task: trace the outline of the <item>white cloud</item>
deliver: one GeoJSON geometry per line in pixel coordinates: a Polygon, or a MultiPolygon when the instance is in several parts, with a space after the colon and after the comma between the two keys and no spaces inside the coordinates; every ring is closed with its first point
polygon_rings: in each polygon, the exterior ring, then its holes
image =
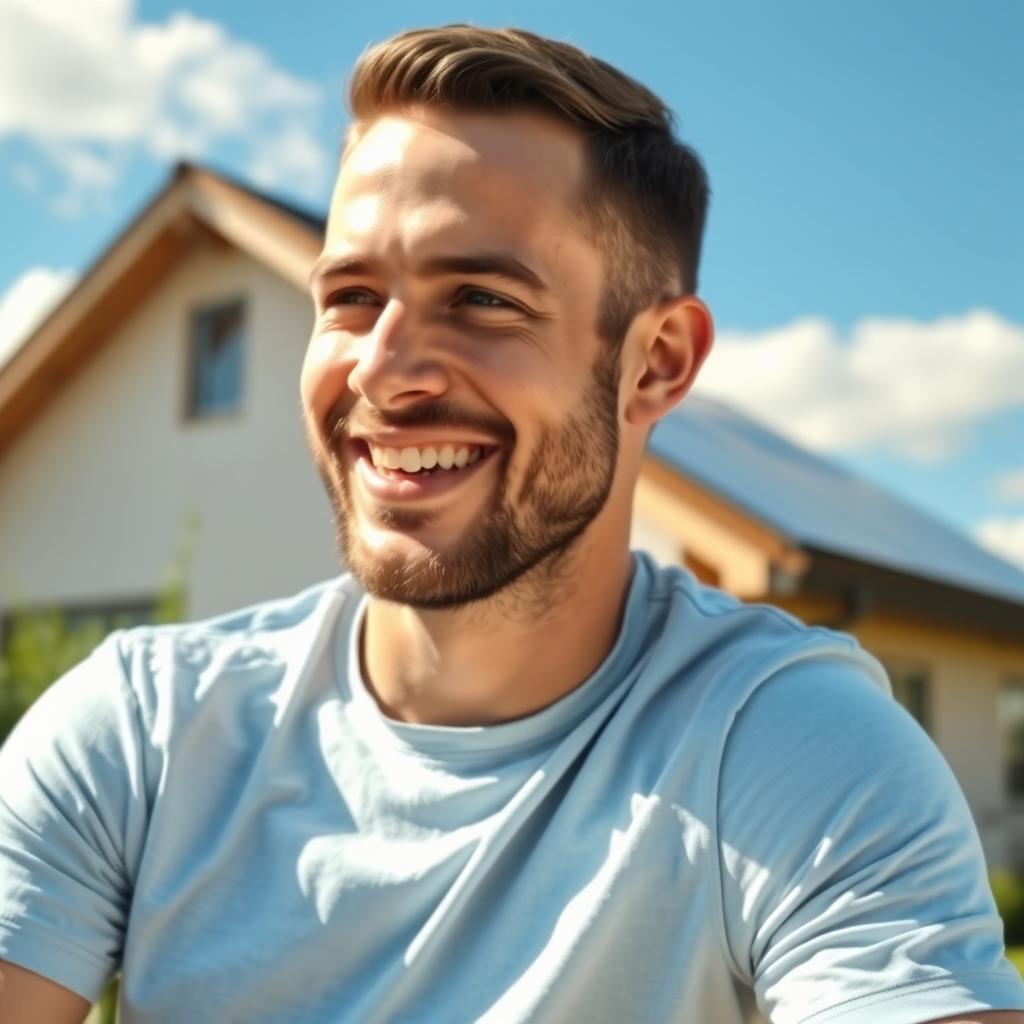
{"type": "Polygon", "coordinates": [[[0,5],[0,137],[17,135],[32,138],[66,179],[69,194],[57,201],[74,207],[90,196],[107,194],[118,179],[127,154],[140,150],[159,158],[203,158],[218,144],[228,144],[260,169],[264,186],[290,185],[316,194],[327,168],[326,155],[316,133],[322,95],[319,87],[276,66],[263,50],[228,35],[221,26],[180,11],[163,23],[137,23],[132,0],[79,0],[38,4],[35,0],[1,0],[0,5]],[[268,160],[265,153],[291,148],[300,155],[288,159],[268,160]]]}
{"type": "Polygon", "coordinates": [[[993,481],[993,491],[999,500],[1009,503],[1024,502],[1024,466],[998,474],[993,481]]]}
{"type": "Polygon", "coordinates": [[[36,267],[22,273],[0,298],[0,367],[11,356],[21,343],[42,321],[67,293],[77,280],[77,274],[71,270],[55,270],[44,267],[36,267]]]}
{"type": "Polygon", "coordinates": [[[697,383],[696,390],[734,402],[805,445],[820,450],[890,449],[917,461],[938,461],[951,456],[965,443],[973,425],[992,413],[1024,402],[1024,327],[1012,324],[985,310],[927,323],[894,319],[868,319],[860,322],[844,340],[826,320],[807,319],[779,329],[755,334],[725,334],[720,338],[697,383]]]}
{"type": "Polygon", "coordinates": [[[975,536],[978,541],[996,554],[1024,568],[1024,517],[1016,518],[990,518],[979,523],[975,531],[975,536]]]}
{"type": "Polygon", "coordinates": [[[279,139],[262,139],[254,148],[253,158],[247,169],[247,175],[255,184],[264,188],[272,188],[279,181],[285,180],[298,184],[312,193],[322,178],[323,168],[322,152],[317,143],[303,132],[286,130],[279,139]]]}

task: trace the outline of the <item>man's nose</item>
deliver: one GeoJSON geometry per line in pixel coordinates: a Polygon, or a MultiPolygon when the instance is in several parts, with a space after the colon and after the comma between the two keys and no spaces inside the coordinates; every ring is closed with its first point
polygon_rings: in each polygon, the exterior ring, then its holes
{"type": "Polygon", "coordinates": [[[398,408],[441,395],[448,387],[447,372],[439,360],[436,347],[428,341],[429,330],[400,301],[390,300],[385,306],[371,331],[362,338],[356,348],[356,358],[348,379],[349,389],[377,408],[398,408]]]}

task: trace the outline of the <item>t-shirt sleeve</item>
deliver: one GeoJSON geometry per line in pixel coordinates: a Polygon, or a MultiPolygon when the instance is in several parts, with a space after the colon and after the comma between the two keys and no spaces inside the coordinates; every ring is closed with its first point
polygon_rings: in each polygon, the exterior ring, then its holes
{"type": "Polygon", "coordinates": [[[94,1002],[119,965],[134,873],[146,830],[143,742],[136,702],[126,680],[116,641],[113,637],[49,688],[24,715],[0,751],[0,958],[42,974],[94,1002]]]}
{"type": "Polygon", "coordinates": [[[760,1009],[775,1024],[912,1024],[957,1013],[989,1009],[1024,1009],[1024,985],[1004,956],[1002,927],[989,889],[981,846],[964,797],[944,759],[917,723],[853,660],[813,658],[790,665],[755,691],[734,721],[724,748],[718,787],[718,836],[726,942],[737,972],[752,986],[760,1009]]]}

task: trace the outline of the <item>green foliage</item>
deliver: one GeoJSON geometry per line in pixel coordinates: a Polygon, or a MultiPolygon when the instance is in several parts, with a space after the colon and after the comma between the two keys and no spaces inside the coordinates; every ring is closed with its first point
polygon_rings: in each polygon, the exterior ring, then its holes
{"type": "Polygon", "coordinates": [[[1024,947],[1016,946],[1008,946],[1006,952],[1007,959],[1011,962],[1021,975],[1024,977],[1024,947]]]}
{"type": "Polygon", "coordinates": [[[87,1021],[87,1024],[116,1024],[117,1018],[117,1007],[119,987],[118,979],[114,978],[110,983],[100,999],[94,1006],[87,1021]]]}
{"type": "Polygon", "coordinates": [[[1014,872],[1004,869],[999,869],[990,873],[989,881],[999,914],[1003,921],[1006,944],[1015,946],[1024,944],[1024,880],[1014,872]]]}
{"type": "Polygon", "coordinates": [[[91,621],[71,629],[60,611],[33,612],[18,612],[11,617],[8,636],[0,666],[0,742],[5,737],[26,708],[56,679],[81,660],[100,642],[107,631],[100,621],[91,621]]]}
{"type": "Polygon", "coordinates": [[[153,617],[154,624],[167,624],[180,622],[185,618],[187,606],[188,579],[199,532],[199,516],[193,511],[187,517],[183,535],[178,551],[156,600],[153,617]]]}
{"type": "MultiPolygon", "coordinates": [[[[139,615],[126,615],[79,617],[73,622],[59,609],[38,610],[16,609],[8,618],[5,641],[0,652],[0,745],[30,704],[38,698],[46,688],[89,654],[110,631],[139,623],[139,615]]],[[[187,519],[183,538],[175,559],[156,598],[151,620],[155,623],[179,622],[185,617],[187,602],[187,582],[198,531],[198,520],[194,512],[187,519]]]]}

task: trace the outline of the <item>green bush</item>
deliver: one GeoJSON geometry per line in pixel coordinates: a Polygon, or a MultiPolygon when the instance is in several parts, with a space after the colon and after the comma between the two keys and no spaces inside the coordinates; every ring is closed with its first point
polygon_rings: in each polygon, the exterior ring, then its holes
{"type": "MultiPolygon", "coordinates": [[[[138,624],[139,615],[79,617],[74,623],[59,609],[29,609],[17,608],[9,617],[0,653],[0,745],[24,712],[48,686],[81,661],[113,630],[138,624]]],[[[194,513],[186,521],[185,533],[176,556],[157,595],[149,620],[155,623],[179,622],[184,618],[187,605],[187,582],[198,530],[198,519],[194,513]]]]}
{"type": "Polygon", "coordinates": [[[1006,869],[999,869],[990,873],[989,880],[998,911],[1004,923],[1005,941],[1007,945],[1024,945],[1024,879],[1015,873],[1006,869]]]}

